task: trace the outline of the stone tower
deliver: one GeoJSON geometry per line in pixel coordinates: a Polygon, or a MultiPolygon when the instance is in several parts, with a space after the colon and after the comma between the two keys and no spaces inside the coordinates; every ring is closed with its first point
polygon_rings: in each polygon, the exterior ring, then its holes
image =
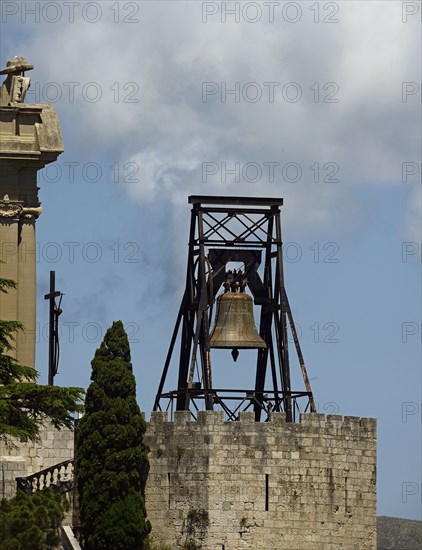
{"type": "Polygon", "coordinates": [[[175,411],[173,421],[168,421],[166,412],[153,412],[145,439],[151,450],[149,457],[149,473],[146,488],[146,504],[154,542],[173,549],[230,550],[376,550],[376,420],[371,418],[345,417],[313,413],[302,414],[298,423],[286,422],[284,413],[272,413],[267,422],[255,422],[254,413],[241,413],[238,422],[224,422],[224,413],[217,411],[201,411],[193,422],[190,411],[175,411]]]}
{"type": "MultiPolygon", "coordinates": [[[[0,277],[15,280],[18,288],[0,296],[0,320],[19,320],[23,325],[26,332],[17,335],[14,355],[21,364],[35,367],[36,320],[36,244],[35,223],[41,212],[37,183],[37,171],[56,159],[63,149],[61,132],[55,109],[49,104],[24,104],[24,98],[31,81],[24,73],[33,68],[24,58],[16,58],[9,61],[0,74],[8,75],[0,88],[0,277]]],[[[49,468],[64,475],[69,461],[73,459],[73,430],[67,429],[58,430],[46,421],[40,428],[40,440],[35,442],[12,439],[13,445],[3,439],[0,442],[0,498],[12,498],[16,493],[16,478],[31,475],[49,468]]]]}
{"type": "Polygon", "coordinates": [[[36,318],[36,236],[35,229],[36,221],[41,212],[41,205],[38,197],[37,172],[47,164],[55,161],[60,153],[64,150],[60,127],[54,107],[48,104],[24,104],[24,98],[31,81],[24,73],[33,68],[24,58],[16,57],[8,62],[6,67],[0,73],[7,76],[0,89],[0,277],[15,280],[18,288],[0,296],[0,320],[18,320],[23,324],[25,332],[17,336],[16,342],[15,357],[21,364],[35,367],[36,318]]]}
{"type": "Polygon", "coordinates": [[[186,286],[164,366],[151,419],[145,437],[150,450],[145,496],[154,542],[167,548],[186,550],[376,550],[376,420],[369,418],[318,414],[284,283],[281,222],[282,197],[225,197],[192,195],[188,200],[192,206],[186,286]],[[256,350],[255,385],[247,387],[247,377],[237,366],[237,378],[242,387],[233,388],[218,382],[221,372],[212,374],[212,366],[219,356],[212,354],[214,348],[230,352],[235,362],[252,349],[256,350]],[[292,335],[305,389],[296,389],[297,377],[291,377],[287,328],[292,335]],[[179,372],[177,389],[168,392],[165,385],[173,354],[179,372]],[[260,312],[259,334],[256,330],[251,298],[245,296],[246,285],[253,296],[253,303],[260,312]]]}

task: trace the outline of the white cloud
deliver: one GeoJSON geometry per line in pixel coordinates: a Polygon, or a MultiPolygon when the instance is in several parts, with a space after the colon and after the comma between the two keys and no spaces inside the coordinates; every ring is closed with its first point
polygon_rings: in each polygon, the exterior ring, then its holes
{"type": "MultiPolygon", "coordinates": [[[[104,150],[112,151],[117,162],[139,162],[141,183],[126,185],[131,197],[147,202],[159,197],[175,204],[185,201],[189,193],[265,195],[283,195],[289,200],[292,220],[300,220],[300,226],[333,225],[352,208],[351,191],[361,185],[397,185],[401,183],[401,163],[409,158],[417,159],[420,126],[415,114],[418,109],[417,97],[409,97],[406,104],[401,101],[402,82],[418,80],[417,44],[420,40],[416,26],[403,24],[399,3],[366,3],[363,10],[360,3],[346,2],[339,4],[338,24],[313,23],[314,12],[303,6],[301,19],[295,24],[282,20],[276,10],[274,24],[265,15],[255,25],[242,20],[237,25],[229,15],[225,24],[217,14],[202,23],[201,2],[142,2],[138,24],[113,23],[109,2],[102,2],[104,18],[94,25],[80,19],[71,24],[43,24],[42,31],[27,37],[27,46],[37,70],[33,73],[40,82],[79,82],[74,103],[63,100],[58,104],[64,128],[77,124],[80,140],[71,144],[76,155],[101,155],[104,150]],[[221,179],[221,162],[232,168],[237,161],[242,168],[249,162],[257,162],[266,173],[265,162],[280,162],[275,183],[265,174],[256,183],[228,176],[226,183],[221,179]],[[329,176],[330,168],[323,168],[328,161],[338,165],[340,183],[314,183],[315,173],[310,167],[319,162],[320,179],[329,176]],[[101,85],[102,97],[96,104],[81,99],[82,89],[89,81],[101,85]],[[298,163],[303,177],[295,184],[283,177],[282,168],[288,162],[298,163]],[[218,162],[219,174],[202,182],[203,162],[218,162]],[[221,103],[221,87],[233,88],[237,81],[240,86],[240,102],[235,102],[231,94],[221,103]],[[202,100],[203,82],[215,83],[219,92],[202,100]],[[138,103],[125,103],[133,89],[129,82],[139,83],[138,103]],[[262,99],[254,104],[242,96],[257,90],[262,92],[262,99]],[[46,30],[52,45],[45,64],[46,30]],[[296,104],[288,101],[299,89],[302,97],[296,104]],[[273,81],[274,103],[269,102],[270,85],[273,81]],[[347,198],[349,210],[342,206],[347,198]],[[339,103],[325,103],[331,98],[339,103]],[[305,211],[311,214],[298,217],[305,211]]],[[[409,220],[416,209],[409,204],[409,220]]]]}

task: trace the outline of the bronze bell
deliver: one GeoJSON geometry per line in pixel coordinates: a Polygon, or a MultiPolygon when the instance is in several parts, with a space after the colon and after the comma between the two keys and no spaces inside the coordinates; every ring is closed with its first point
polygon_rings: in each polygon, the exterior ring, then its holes
{"type": "Polygon", "coordinates": [[[221,295],[217,299],[217,305],[215,322],[210,339],[210,348],[233,348],[233,359],[236,361],[238,354],[237,349],[246,349],[267,348],[266,343],[259,335],[256,328],[253,313],[253,300],[244,290],[245,284],[239,284],[237,289],[232,283],[224,286],[230,290],[221,295]]]}

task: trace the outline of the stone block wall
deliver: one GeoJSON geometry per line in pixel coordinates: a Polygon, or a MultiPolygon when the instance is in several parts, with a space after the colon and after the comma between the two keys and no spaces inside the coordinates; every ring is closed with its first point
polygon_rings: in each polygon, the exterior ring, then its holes
{"type": "Polygon", "coordinates": [[[375,419],[316,414],[303,414],[299,423],[286,423],[284,415],[276,412],[267,423],[255,423],[253,413],[242,413],[239,422],[225,422],[221,412],[199,412],[197,421],[191,421],[189,412],[176,412],[174,422],[168,422],[166,413],[153,413],[144,439],[152,451],[149,456],[150,468],[146,489],[146,502],[148,515],[153,527],[152,535],[155,542],[173,549],[233,550],[249,548],[255,550],[376,550],[376,424],[375,419]]]}
{"type": "Polygon", "coordinates": [[[49,422],[44,422],[40,430],[40,441],[34,442],[12,438],[7,443],[0,439],[0,498],[9,498],[15,495],[16,491],[16,477],[25,477],[50,467],[56,464],[73,458],[74,454],[74,431],[67,429],[57,430],[49,422]]]}
{"type": "Polygon", "coordinates": [[[0,498],[12,498],[16,493],[16,477],[21,477],[26,475],[26,463],[23,457],[19,456],[0,456],[0,498]]]}

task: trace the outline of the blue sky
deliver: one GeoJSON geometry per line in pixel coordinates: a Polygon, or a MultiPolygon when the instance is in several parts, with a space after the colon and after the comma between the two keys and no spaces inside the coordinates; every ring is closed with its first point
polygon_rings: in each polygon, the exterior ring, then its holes
{"type": "MultiPolygon", "coordinates": [[[[117,318],[126,324],[130,337],[140,406],[149,415],[183,291],[190,212],[186,197],[190,194],[282,196],[286,286],[295,319],[301,329],[301,343],[320,412],[378,418],[378,514],[421,519],[421,287],[421,231],[420,227],[421,137],[420,4],[413,2],[302,2],[246,3],[160,1],[150,2],[76,2],[67,7],[57,2],[2,2],[1,60],[23,54],[35,68],[27,101],[53,102],[59,115],[66,149],[56,164],[40,173],[39,182],[43,213],[37,224],[38,260],[38,328],[37,368],[46,382],[48,305],[43,299],[51,269],[56,270],[57,287],[64,292],[59,384],[88,387],[90,362],[106,328],[117,318]],[[336,326],[335,342],[329,342],[329,329],[336,326]]],[[[214,375],[225,385],[254,380],[249,368],[217,362],[214,375]]]]}

